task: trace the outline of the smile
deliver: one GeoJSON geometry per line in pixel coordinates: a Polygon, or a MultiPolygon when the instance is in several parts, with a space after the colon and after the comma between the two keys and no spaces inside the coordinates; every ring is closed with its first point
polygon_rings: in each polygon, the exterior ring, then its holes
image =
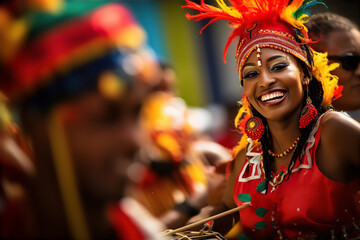
{"type": "Polygon", "coordinates": [[[275,90],[277,91],[273,91],[265,93],[258,97],[258,101],[259,100],[263,103],[267,105],[271,105],[280,103],[284,99],[286,95],[286,91],[280,90],[275,90]]]}

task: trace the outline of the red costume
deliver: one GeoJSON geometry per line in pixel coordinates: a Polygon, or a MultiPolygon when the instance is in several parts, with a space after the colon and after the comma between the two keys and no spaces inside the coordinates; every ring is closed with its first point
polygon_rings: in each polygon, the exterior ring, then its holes
{"type": "Polygon", "coordinates": [[[131,198],[124,198],[119,204],[115,204],[109,207],[108,212],[108,217],[117,235],[118,239],[131,240],[158,240],[165,239],[158,234],[164,230],[164,226],[160,222],[153,218],[151,214],[140,204],[135,200],[131,198]]]}
{"type": "MultiPolygon", "coordinates": [[[[240,212],[241,223],[244,230],[244,239],[248,236],[254,239],[274,238],[279,239],[296,238],[303,239],[307,237],[314,238],[324,238],[329,239],[334,236],[345,238],[360,232],[355,228],[359,226],[360,214],[359,208],[360,180],[347,183],[336,182],[326,177],[318,168],[315,157],[320,138],[320,118],[308,140],[302,160],[296,162],[289,179],[274,187],[269,184],[268,194],[264,194],[262,184],[264,180],[264,174],[261,166],[262,158],[261,145],[253,146],[251,141],[247,149],[246,160],[239,174],[234,190],[234,199],[238,206],[249,200],[253,206],[245,209],[240,212]]],[[[286,170],[288,166],[282,166],[275,176],[281,177],[280,173],[286,170]]]]}

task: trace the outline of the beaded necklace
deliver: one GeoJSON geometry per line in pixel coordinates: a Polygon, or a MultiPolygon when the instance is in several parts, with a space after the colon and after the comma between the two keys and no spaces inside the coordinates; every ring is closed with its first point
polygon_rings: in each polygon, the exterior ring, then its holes
{"type": "Polygon", "coordinates": [[[276,154],[269,149],[268,152],[272,157],[281,158],[285,156],[293,150],[297,146],[298,142],[300,139],[300,137],[298,137],[294,142],[288,149],[283,152],[279,154],[276,154]]]}

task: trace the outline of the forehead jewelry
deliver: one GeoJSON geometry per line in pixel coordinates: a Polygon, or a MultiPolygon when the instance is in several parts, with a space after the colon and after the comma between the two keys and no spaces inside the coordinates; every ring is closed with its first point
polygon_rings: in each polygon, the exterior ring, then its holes
{"type": "Polygon", "coordinates": [[[259,45],[256,46],[257,50],[257,64],[260,68],[261,64],[262,66],[261,61],[261,49],[259,45]]]}

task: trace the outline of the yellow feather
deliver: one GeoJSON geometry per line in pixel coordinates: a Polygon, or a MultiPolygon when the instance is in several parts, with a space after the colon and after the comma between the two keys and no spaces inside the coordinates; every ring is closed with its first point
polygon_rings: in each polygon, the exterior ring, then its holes
{"type": "Polygon", "coordinates": [[[322,53],[314,51],[313,52],[314,65],[312,71],[312,72],[315,77],[322,83],[324,93],[322,106],[325,107],[331,105],[332,99],[333,98],[335,89],[338,87],[338,77],[334,75],[333,76],[330,72],[336,68],[339,67],[339,63],[328,64],[327,53],[322,53]]]}

